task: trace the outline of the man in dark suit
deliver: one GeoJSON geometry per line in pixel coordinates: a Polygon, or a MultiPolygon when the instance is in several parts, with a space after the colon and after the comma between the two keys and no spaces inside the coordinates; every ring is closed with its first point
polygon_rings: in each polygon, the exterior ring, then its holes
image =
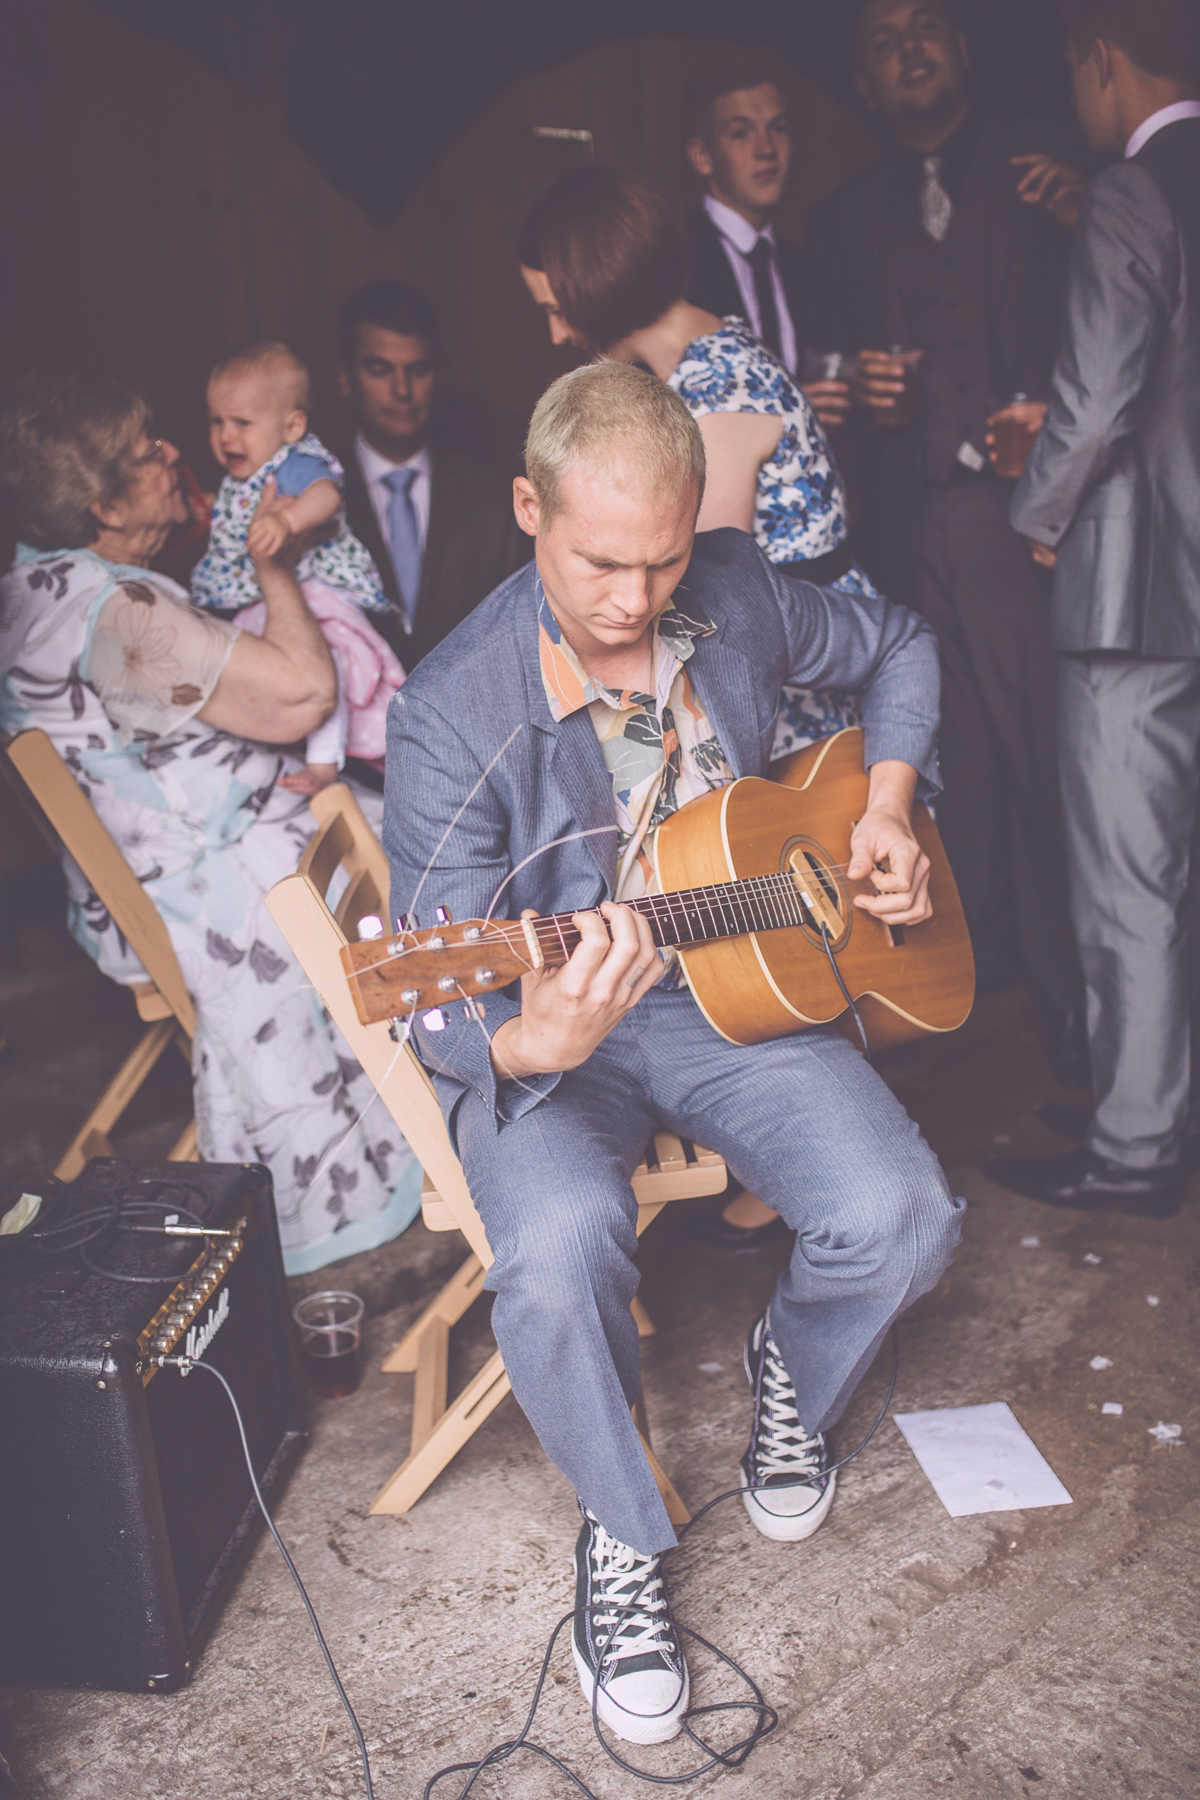
{"type": "MultiPolygon", "coordinates": [[[[749,55],[737,52],[705,65],[688,85],[688,160],[707,187],[702,203],[689,220],[693,259],[686,298],[721,318],[733,314],[743,317],[763,343],[793,375],[805,376],[805,352],[817,343],[811,315],[811,283],[801,250],[777,232],[772,221],[787,182],[792,143],[786,107],[771,66],[749,55]]],[[[849,388],[842,382],[814,381],[804,388],[825,427],[842,424],[849,409],[849,388]]]]}
{"type": "Polygon", "coordinates": [[[1054,573],[1052,628],[1060,659],[1059,743],[1074,918],[1084,970],[1096,1108],[1083,1147],[1052,1158],[997,1164],[993,1171],[1005,1184],[1053,1204],[1165,1215],[1179,1208],[1181,1147],[1195,1088],[1193,1018],[1188,994],[1198,975],[1197,876],[1191,848],[1200,784],[1200,71],[1200,18],[1194,0],[1072,0],[1068,13],[1076,104],[1093,149],[1124,154],[1095,180],[1081,212],[1069,290],[1067,337],[1055,371],[1048,417],[1013,499],[1013,521],[1054,573]]]}
{"type": "Polygon", "coordinates": [[[373,617],[409,672],[497,585],[529,559],[529,546],[513,515],[511,469],[502,473],[493,416],[477,408],[477,446],[463,448],[464,407],[440,408],[437,393],[438,336],[432,309],[419,289],[379,280],[352,293],[340,307],[337,324],[340,386],[353,411],[358,432],[341,457],[346,469],[344,495],[348,523],[373,556],[393,611],[373,617]]]}
{"type": "Polygon", "coordinates": [[[988,419],[1007,398],[1046,391],[1057,344],[1074,194],[1083,183],[1071,176],[1054,132],[985,117],[969,103],[969,50],[944,0],[867,0],[858,25],[859,92],[883,128],[883,156],[812,213],[808,238],[835,343],[859,356],[858,399],[877,416],[873,430],[857,431],[863,466],[857,553],[883,591],[923,612],[938,633],[943,671],[939,821],[970,924],[982,988],[1004,987],[1023,965],[1050,1006],[1060,1067],[1081,1066],[1083,1049],[1077,965],[1069,919],[1054,739],[1054,655],[1048,631],[1049,584],[1008,522],[1011,484],[994,473],[987,456],[988,419]],[[890,426],[905,370],[885,354],[894,345],[921,352],[916,422],[890,426]]]}

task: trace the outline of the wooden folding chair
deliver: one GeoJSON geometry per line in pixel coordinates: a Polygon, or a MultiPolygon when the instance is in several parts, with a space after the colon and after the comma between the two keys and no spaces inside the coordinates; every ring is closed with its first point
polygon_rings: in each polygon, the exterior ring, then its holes
{"type": "MultiPolygon", "coordinates": [[[[492,1256],[459,1161],[448,1136],[432,1084],[412,1049],[394,1041],[386,1023],[364,1026],[358,1019],[339,954],[365,915],[388,920],[389,870],[382,849],[348,788],[338,784],[315,796],[310,805],[320,824],[295,874],[275,885],[266,903],[292,950],[424,1168],[422,1216],[430,1230],[461,1230],[472,1253],[384,1360],[383,1369],[416,1375],[410,1453],[372,1501],[372,1513],[406,1513],[511,1388],[498,1351],[452,1402],[448,1395],[449,1332],[479,1295],[492,1256]],[[339,869],[347,882],[335,900],[329,890],[339,869]]],[[[723,1159],[662,1131],[633,1178],[640,1235],[668,1201],[721,1192],[727,1179],[723,1159]]],[[[633,1416],[672,1522],[685,1523],[688,1513],[653,1453],[643,1400],[640,1394],[633,1416]]],[[[634,1308],[640,1335],[653,1333],[653,1325],[635,1299],[634,1308]]]]}
{"type": "MultiPolygon", "coordinates": [[[[190,1068],[196,1014],[165,924],[45,731],[30,728],[6,742],[8,764],[19,775],[27,793],[79,867],[147,972],[149,979],[131,987],[140,1017],[148,1026],[85,1119],[54,1171],[63,1180],[72,1180],[92,1156],[114,1154],[109,1136],[163,1054],[174,1043],[190,1068]]],[[[169,1153],[170,1160],[198,1160],[194,1118],[169,1153]]]]}

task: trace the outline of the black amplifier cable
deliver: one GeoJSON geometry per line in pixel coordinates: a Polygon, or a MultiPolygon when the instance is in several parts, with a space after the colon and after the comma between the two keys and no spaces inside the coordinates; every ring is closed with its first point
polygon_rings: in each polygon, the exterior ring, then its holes
{"type": "MultiPolygon", "coordinates": [[[[672,1621],[676,1629],[710,1651],[745,1683],[753,1699],[718,1702],[690,1709],[683,1722],[686,1733],[709,1758],[700,1767],[678,1775],[660,1775],[627,1762],[611,1748],[601,1732],[597,1714],[598,1688],[593,1688],[592,1727],[602,1750],[620,1769],[649,1784],[674,1787],[692,1783],[716,1767],[740,1768],[756,1746],[778,1726],[778,1716],[751,1677],[732,1657],[691,1628],[672,1621]],[[687,1722],[690,1718],[741,1710],[752,1710],[757,1720],[747,1736],[722,1751],[707,1743],[687,1722]]],[[[157,1366],[178,1368],[182,1375],[201,1369],[220,1382],[233,1408],[244,1458],[257,1504],[299,1592],[343,1708],[351,1723],[361,1759],[367,1800],[375,1800],[369,1758],[362,1730],[337,1670],[306,1589],[270,1513],[258,1483],[240,1409],[229,1382],[212,1364],[184,1356],[154,1358],[157,1366]]],[[[466,1800],[481,1774],[524,1749],[553,1766],[588,1800],[600,1799],[561,1759],[529,1738],[541,1700],[552,1657],[561,1632],[575,1620],[574,1608],[555,1625],[543,1657],[526,1720],[518,1737],[498,1744],[477,1761],[446,1766],[430,1777],[423,1791],[423,1800],[429,1800],[437,1784],[454,1773],[469,1775],[456,1800],[466,1800]]],[[[853,1450],[829,1466],[825,1474],[831,1475],[861,1455],[883,1424],[894,1397],[899,1367],[898,1337],[894,1324],[889,1332],[893,1358],[885,1400],[869,1430],[853,1450]]],[[[713,1508],[750,1490],[740,1487],[724,1491],[705,1504],[679,1533],[680,1545],[713,1508]]],[[[636,1611],[642,1589],[628,1603],[616,1609],[616,1619],[599,1655],[601,1662],[627,1613],[636,1611]]],[[[777,1486],[808,1485],[807,1478],[799,1480],[777,1486]]]]}
{"type": "MultiPolygon", "coordinates": [[[[601,1732],[597,1715],[598,1691],[593,1688],[592,1719],[594,1734],[608,1758],[624,1771],[651,1785],[680,1786],[691,1784],[718,1765],[736,1769],[744,1764],[755,1746],[776,1728],[779,1716],[766,1702],[757,1686],[736,1661],[693,1630],[672,1620],[678,1630],[706,1647],[739,1676],[755,1697],[752,1701],[719,1702],[689,1710],[683,1721],[686,1733],[710,1759],[698,1768],[676,1775],[660,1775],[627,1762],[613,1750],[601,1732]],[[753,1709],[758,1719],[748,1736],[722,1751],[706,1743],[688,1724],[687,1719],[714,1712],[753,1709]]],[[[529,1713],[519,1737],[493,1747],[479,1761],[446,1766],[430,1777],[423,1792],[423,1800],[430,1800],[436,1784],[452,1774],[467,1773],[469,1777],[455,1799],[466,1800],[481,1773],[523,1749],[547,1761],[566,1775],[586,1800],[600,1800],[594,1791],[548,1750],[529,1739],[558,1635],[575,1617],[574,1609],[556,1624],[541,1665],[529,1713]]],[[[884,1401],[870,1429],[852,1451],[829,1466],[826,1473],[833,1474],[860,1455],[882,1426],[894,1397],[899,1367],[898,1335],[894,1324],[889,1332],[892,1351],[891,1371],[884,1401]]],[[[737,1487],[714,1496],[692,1518],[677,1536],[680,1545],[707,1514],[719,1505],[756,1489],[737,1487]]],[[[616,1610],[618,1616],[598,1655],[601,1662],[627,1613],[636,1612],[642,1589],[630,1601],[616,1610]]],[[[792,1483],[781,1483],[772,1489],[809,1485],[807,1477],[792,1483]]]]}
{"type": "Polygon", "coordinates": [[[222,1373],[208,1362],[184,1356],[155,1359],[160,1365],[178,1368],[184,1374],[199,1370],[215,1378],[223,1387],[234,1412],[243,1453],[256,1501],[276,1545],[299,1592],[337,1693],[352,1726],[362,1764],[367,1800],[375,1800],[368,1754],[362,1730],[346,1692],[323,1634],[315,1611],[299,1574],[268,1509],[256,1475],[241,1412],[231,1386],[222,1373]]]}

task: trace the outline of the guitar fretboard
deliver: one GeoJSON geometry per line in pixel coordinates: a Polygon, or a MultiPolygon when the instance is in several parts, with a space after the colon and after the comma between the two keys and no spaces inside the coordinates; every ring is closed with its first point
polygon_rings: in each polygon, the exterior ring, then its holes
{"type": "MultiPolygon", "coordinates": [[[[683,946],[812,922],[795,878],[783,872],[720,884],[645,896],[629,903],[632,909],[648,918],[655,943],[660,947],[683,946]]],[[[547,965],[564,963],[581,940],[569,913],[540,917],[529,921],[547,965]]],[[[500,930],[516,946],[523,928],[508,921],[500,930]]]]}

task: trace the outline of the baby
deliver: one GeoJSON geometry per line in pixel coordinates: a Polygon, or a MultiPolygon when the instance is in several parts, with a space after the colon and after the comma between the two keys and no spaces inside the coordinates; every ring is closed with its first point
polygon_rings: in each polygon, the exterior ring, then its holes
{"type": "Polygon", "coordinates": [[[208,551],[192,573],[192,599],[202,607],[237,609],[237,625],[261,635],[267,619],[252,558],[275,553],[289,536],[329,526],[327,537],[299,559],[296,572],[306,599],[330,647],[338,673],[339,695],[336,712],[307,742],[305,771],[281,778],[282,786],[309,796],[336,779],[348,752],[382,768],[386,707],[392,693],[404,680],[404,670],[385,641],[363,617],[363,611],[388,605],[373,561],[345,522],[339,488],[344,473],[337,460],[308,429],[309,380],[306,369],[284,344],[270,342],[253,345],[220,363],[212,372],[207,391],[211,451],[226,473],[214,504],[208,551]]]}

